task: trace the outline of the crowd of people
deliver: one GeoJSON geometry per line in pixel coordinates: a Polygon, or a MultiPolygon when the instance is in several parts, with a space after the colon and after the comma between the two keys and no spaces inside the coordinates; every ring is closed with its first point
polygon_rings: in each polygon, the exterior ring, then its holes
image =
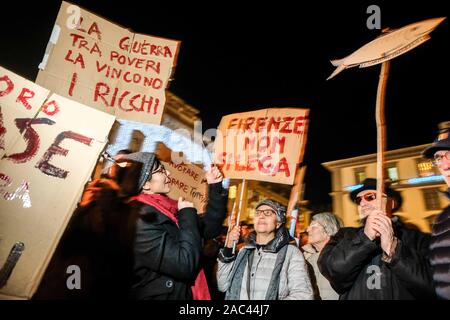
{"type": "MultiPolygon", "coordinates": [[[[382,195],[381,208],[377,205],[377,180],[370,177],[348,195],[358,208],[361,228],[343,227],[340,220],[333,213],[325,212],[314,215],[307,230],[308,242],[303,245],[291,237],[286,226],[286,208],[276,201],[266,199],[257,204],[253,225],[231,223],[225,230],[223,224],[227,214],[228,191],[222,186],[223,175],[214,164],[206,174],[208,185],[208,200],[205,213],[198,215],[193,203],[182,199],[172,199],[166,195],[170,192],[170,174],[154,153],[122,151],[102,176],[88,185],[48,268],[35,299],[125,299],[152,300],[335,300],[450,299],[450,205],[436,218],[431,235],[423,233],[404,223],[394,214],[402,205],[402,195],[387,184],[382,195]],[[66,287],[67,265],[77,265],[83,270],[81,290],[71,290],[66,287]]],[[[450,188],[450,129],[445,127],[432,145],[423,152],[424,157],[431,158],[450,188]]],[[[450,198],[450,189],[445,195],[450,198]]]]}

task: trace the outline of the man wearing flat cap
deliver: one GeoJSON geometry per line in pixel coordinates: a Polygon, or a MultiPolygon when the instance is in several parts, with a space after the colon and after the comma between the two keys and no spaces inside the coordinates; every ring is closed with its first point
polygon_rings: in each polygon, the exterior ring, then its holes
{"type": "Polygon", "coordinates": [[[402,199],[400,193],[386,185],[383,196],[382,211],[376,208],[376,179],[369,178],[364,180],[361,186],[350,193],[350,198],[358,207],[359,218],[363,226],[359,228],[341,228],[336,235],[332,237],[319,256],[318,265],[321,272],[330,282],[333,288],[340,296],[340,300],[391,300],[430,299],[435,298],[428,258],[429,247],[429,236],[405,226],[396,216],[391,216],[401,207],[402,199]]]}
{"type": "MultiPolygon", "coordinates": [[[[443,299],[450,300],[450,206],[447,206],[436,218],[433,225],[430,246],[430,262],[432,266],[433,274],[433,278],[438,298],[443,299]]],[[[440,131],[438,137],[431,146],[424,150],[423,157],[433,159],[434,166],[437,166],[445,181],[449,189],[444,193],[446,197],[450,199],[450,120],[440,124],[440,131]]]]}

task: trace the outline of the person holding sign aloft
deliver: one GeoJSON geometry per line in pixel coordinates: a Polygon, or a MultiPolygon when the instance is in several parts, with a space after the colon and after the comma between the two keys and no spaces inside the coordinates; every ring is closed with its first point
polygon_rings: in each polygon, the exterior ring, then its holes
{"type": "Polygon", "coordinates": [[[230,229],[225,246],[219,253],[217,278],[219,290],[226,293],[225,300],[313,300],[313,291],[303,255],[295,244],[295,240],[291,238],[288,231],[284,225],[286,221],[286,208],[277,202],[267,199],[257,204],[254,225],[255,231],[249,234],[245,247],[237,254],[233,253],[233,243],[238,241],[240,233],[240,225],[234,225],[230,229]]]}
{"type": "Polygon", "coordinates": [[[200,218],[192,203],[180,197],[177,202],[166,195],[170,192],[170,174],[156,157],[154,153],[144,152],[138,152],[120,157],[120,161],[133,161],[142,163],[142,170],[138,186],[139,194],[131,199],[130,206],[139,203],[142,207],[136,225],[134,244],[134,255],[133,282],[131,286],[131,299],[178,300],[190,299],[199,300],[209,300],[210,296],[208,287],[201,263],[202,239],[212,238],[218,235],[226,213],[227,191],[222,188],[222,181],[223,177],[217,167],[213,166],[206,174],[206,178],[209,185],[209,198],[205,215],[200,218]]]}
{"type": "Polygon", "coordinates": [[[192,203],[183,199],[173,200],[166,195],[170,190],[170,174],[153,153],[145,152],[131,153],[123,149],[115,158],[107,157],[112,164],[106,168],[102,177],[91,182],[87,185],[79,205],[63,238],[60,252],[64,252],[64,257],[56,264],[41,291],[38,298],[71,299],[170,299],[174,300],[195,299],[210,300],[209,290],[201,264],[202,239],[214,238],[220,233],[222,223],[225,218],[228,193],[222,186],[223,176],[216,166],[212,166],[206,174],[208,185],[208,201],[205,215],[199,216],[192,203]],[[83,270],[81,290],[68,290],[65,286],[65,279],[58,279],[66,273],[57,268],[75,262],[83,270]],[[53,283],[61,284],[62,288],[54,290],[53,283]]]}
{"type": "Polygon", "coordinates": [[[318,260],[319,271],[329,280],[334,290],[340,295],[340,300],[398,300],[435,299],[432,280],[430,264],[428,260],[430,237],[401,221],[398,215],[391,215],[400,209],[403,200],[400,193],[386,184],[382,196],[382,211],[376,207],[377,195],[377,180],[373,178],[366,178],[359,187],[350,192],[349,197],[358,207],[359,216],[362,226],[357,228],[351,227],[341,228],[328,242],[322,250],[318,260]]]}

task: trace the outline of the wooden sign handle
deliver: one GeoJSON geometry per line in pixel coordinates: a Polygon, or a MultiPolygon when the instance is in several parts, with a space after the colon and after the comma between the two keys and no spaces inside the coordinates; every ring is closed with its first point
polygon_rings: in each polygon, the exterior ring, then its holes
{"type": "Polygon", "coordinates": [[[382,63],[377,92],[376,109],[377,140],[377,195],[376,202],[378,210],[383,210],[382,199],[382,195],[384,192],[384,156],[386,145],[386,136],[385,113],[385,99],[386,87],[389,74],[390,65],[390,61],[385,61],[387,62],[382,63]]]}

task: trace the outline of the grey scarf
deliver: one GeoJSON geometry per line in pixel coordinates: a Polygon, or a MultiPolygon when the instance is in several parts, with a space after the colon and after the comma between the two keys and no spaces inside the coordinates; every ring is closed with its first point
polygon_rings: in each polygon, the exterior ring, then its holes
{"type": "MultiPolygon", "coordinates": [[[[244,273],[247,266],[253,258],[254,248],[245,248],[239,253],[237,258],[232,273],[231,279],[231,284],[226,294],[225,300],[239,300],[242,284],[244,273]]],[[[278,300],[278,293],[280,277],[281,270],[287,253],[288,243],[279,250],[277,256],[274,268],[271,279],[269,283],[268,289],[266,293],[265,300],[278,300]]]]}

